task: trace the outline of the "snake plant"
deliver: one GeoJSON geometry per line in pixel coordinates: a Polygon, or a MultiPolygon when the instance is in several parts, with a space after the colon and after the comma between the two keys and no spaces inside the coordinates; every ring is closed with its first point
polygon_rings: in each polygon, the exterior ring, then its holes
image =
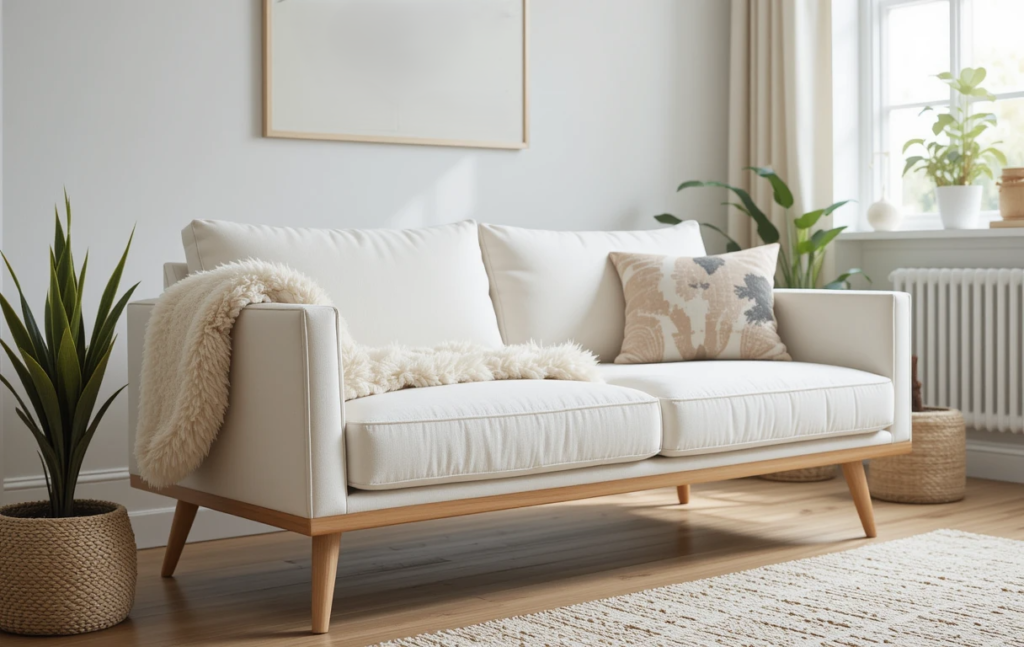
{"type": "MultiPolygon", "coordinates": [[[[846,200],[835,203],[827,207],[809,212],[789,221],[788,240],[782,241],[778,263],[779,269],[775,287],[810,289],[817,288],[826,248],[846,227],[840,227],[811,231],[821,218],[827,216],[850,201],[846,200]]],[[[721,182],[711,181],[688,181],[679,185],[677,191],[695,187],[719,187],[727,189],[737,196],[740,202],[727,202],[722,204],[737,209],[755,221],[758,235],[765,244],[780,242],[781,236],[779,230],[755,203],[747,191],[721,182]]],[[[769,167],[745,167],[771,183],[775,203],[787,211],[794,205],[794,198],[791,191],[784,181],[769,167]]],[[[823,287],[830,289],[849,289],[851,277],[860,273],[870,284],[871,279],[859,269],[854,268],[843,273],[823,287]]],[[[727,241],[726,252],[741,251],[741,246],[725,232],[713,225],[704,222],[700,225],[721,234],[727,241]]],[[[679,224],[682,220],[670,214],[661,214],[654,217],[657,221],[667,224],[679,224]]]]}
{"type": "Polygon", "coordinates": [[[17,400],[16,413],[35,438],[43,466],[52,517],[75,516],[75,491],[84,456],[104,414],[124,386],[117,390],[93,413],[115,339],[114,328],[137,285],[132,286],[114,303],[134,231],[102,295],[91,334],[87,333],[82,311],[82,299],[88,263],[88,252],[78,272],[73,258],[71,240],[71,205],[65,191],[66,232],[55,205],[55,237],[49,256],[49,282],[42,329],[28,304],[16,274],[7,257],[3,257],[18,292],[21,316],[1,293],[0,302],[13,344],[0,340],[29,402],[29,407],[4,375],[0,379],[17,400]]]}

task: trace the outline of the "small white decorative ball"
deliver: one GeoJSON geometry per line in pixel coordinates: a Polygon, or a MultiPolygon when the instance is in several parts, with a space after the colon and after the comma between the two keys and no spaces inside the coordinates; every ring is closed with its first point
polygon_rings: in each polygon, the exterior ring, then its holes
{"type": "Polygon", "coordinates": [[[870,206],[867,212],[867,219],[872,228],[877,231],[893,231],[897,230],[902,220],[902,213],[896,206],[883,198],[870,206]]]}

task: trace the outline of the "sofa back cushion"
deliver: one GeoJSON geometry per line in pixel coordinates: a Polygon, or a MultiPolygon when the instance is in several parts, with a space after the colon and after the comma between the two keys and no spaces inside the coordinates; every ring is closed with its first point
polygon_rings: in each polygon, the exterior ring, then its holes
{"type": "Polygon", "coordinates": [[[212,269],[222,264],[250,258],[283,263],[310,276],[326,290],[343,316],[355,341],[375,347],[395,342],[412,346],[426,346],[453,340],[471,341],[494,347],[502,344],[488,290],[488,281],[481,257],[476,223],[470,221],[419,229],[392,230],[382,229],[355,230],[276,227],[207,220],[194,220],[182,232],[189,273],[212,269]]]}
{"type": "Polygon", "coordinates": [[[613,362],[620,351],[624,335],[625,303],[621,281],[609,258],[610,251],[702,256],[705,252],[697,221],[687,221],[673,227],[646,231],[596,232],[562,232],[493,225],[480,225],[480,237],[493,300],[503,340],[509,344],[536,341],[546,343],[574,341],[598,355],[601,362],[613,362]]]}

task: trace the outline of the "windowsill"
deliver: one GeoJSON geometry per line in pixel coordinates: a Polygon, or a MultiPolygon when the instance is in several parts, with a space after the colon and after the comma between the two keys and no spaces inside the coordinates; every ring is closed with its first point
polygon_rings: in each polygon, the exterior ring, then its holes
{"type": "Polygon", "coordinates": [[[930,239],[959,239],[992,238],[1024,238],[1024,227],[1019,228],[983,228],[963,230],[932,229],[928,230],[869,231],[843,231],[836,240],[843,241],[868,241],[891,240],[930,239]]]}

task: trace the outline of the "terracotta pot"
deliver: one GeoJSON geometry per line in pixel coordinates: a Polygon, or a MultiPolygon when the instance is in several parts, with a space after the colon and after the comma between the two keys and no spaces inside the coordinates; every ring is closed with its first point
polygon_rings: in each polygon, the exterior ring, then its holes
{"type": "Polygon", "coordinates": [[[66,518],[48,518],[49,503],[45,502],[15,504],[0,508],[0,631],[30,635],[71,635],[104,629],[120,622],[126,618],[134,602],[137,570],[135,539],[126,509],[115,503],[91,500],[76,500],[75,507],[78,516],[66,518]]]}

